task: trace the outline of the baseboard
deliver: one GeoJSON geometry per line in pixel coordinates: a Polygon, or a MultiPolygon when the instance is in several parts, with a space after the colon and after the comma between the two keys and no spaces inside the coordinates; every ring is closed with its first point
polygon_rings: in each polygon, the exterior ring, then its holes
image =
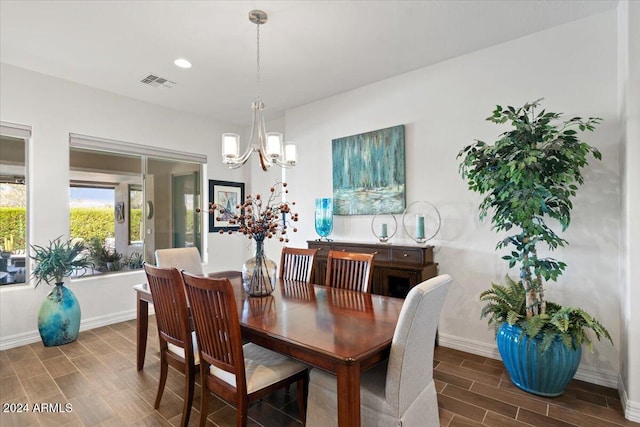
{"type": "Polygon", "coordinates": [[[447,334],[438,333],[438,344],[444,347],[450,348],[498,360],[502,360],[495,344],[488,344],[484,342],[480,342],[447,334]]]}
{"type": "MultiPolygon", "coordinates": [[[[488,344],[484,342],[473,341],[468,339],[446,334],[439,334],[439,345],[450,348],[482,356],[498,360],[502,360],[495,344],[488,344]]],[[[618,388],[618,372],[605,372],[588,367],[580,366],[574,378],[579,380],[612,388],[618,388]]]]}
{"type": "MultiPolygon", "coordinates": [[[[117,313],[81,320],[80,331],[88,330],[112,324],[130,320],[136,318],[136,310],[129,310],[117,313]]],[[[0,338],[0,351],[41,341],[39,333],[37,330],[36,330],[8,336],[0,338]]]]}
{"type": "Polygon", "coordinates": [[[628,397],[624,382],[620,376],[618,379],[618,389],[620,396],[622,406],[625,414],[625,418],[631,421],[636,422],[640,422],[640,402],[635,402],[628,399],[628,397]]]}

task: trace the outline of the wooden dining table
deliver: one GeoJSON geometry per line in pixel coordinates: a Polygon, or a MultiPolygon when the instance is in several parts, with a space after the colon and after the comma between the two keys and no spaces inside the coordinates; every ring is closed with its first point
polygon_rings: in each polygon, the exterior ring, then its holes
{"type": "MultiPolygon", "coordinates": [[[[335,374],[337,378],[338,402],[338,426],[360,426],[360,373],[387,358],[398,318],[404,299],[339,289],[293,281],[279,280],[272,295],[264,297],[250,297],[244,291],[239,276],[230,278],[234,288],[243,338],[280,353],[335,374]]],[[[137,369],[143,370],[146,347],[148,324],[148,305],[152,300],[148,286],[144,284],[134,287],[137,297],[137,369]]]]}

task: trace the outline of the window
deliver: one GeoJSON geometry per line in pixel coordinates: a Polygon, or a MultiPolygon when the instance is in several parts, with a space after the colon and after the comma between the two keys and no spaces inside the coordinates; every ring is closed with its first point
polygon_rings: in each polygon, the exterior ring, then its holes
{"type": "Polygon", "coordinates": [[[143,262],[155,263],[154,250],[164,248],[194,246],[202,250],[201,227],[202,215],[195,212],[201,205],[200,184],[204,157],[130,144],[72,135],[70,154],[71,237],[83,239],[88,247],[88,254],[93,264],[93,275],[142,268],[143,262]]]}
{"type": "Polygon", "coordinates": [[[0,122],[0,286],[21,283],[25,283],[28,276],[27,258],[28,254],[27,213],[27,170],[26,166],[27,150],[27,144],[31,134],[30,129],[20,125],[16,125],[0,122]]]}
{"type": "Polygon", "coordinates": [[[129,244],[142,244],[144,233],[143,231],[144,225],[142,213],[143,209],[143,195],[142,186],[138,185],[129,185],[129,198],[128,196],[129,204],[128,210],[129,218],[129,244]]]}

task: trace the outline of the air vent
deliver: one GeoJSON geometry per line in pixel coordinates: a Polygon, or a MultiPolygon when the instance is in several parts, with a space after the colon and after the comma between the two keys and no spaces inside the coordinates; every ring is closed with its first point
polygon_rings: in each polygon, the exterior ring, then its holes
{"type": "Polygon", "coordinates": [[[166,79],[158,76],[154,74],[149,74],[140,80],[141,83],[154,87],[159,87],[172,88],[176,83],[166,79]]]}

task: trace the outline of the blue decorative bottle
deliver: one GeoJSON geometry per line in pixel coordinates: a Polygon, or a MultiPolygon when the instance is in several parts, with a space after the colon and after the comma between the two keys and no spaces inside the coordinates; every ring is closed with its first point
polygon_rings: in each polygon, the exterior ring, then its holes
{"type": "Polygon", "coordinates": [[[317,198],[315,201],[315,230],[320,237],[319,241],[323,239],[329,241],[328,237],[331,233],[333,228],[333,203],[331,198],[317,198]]]}

